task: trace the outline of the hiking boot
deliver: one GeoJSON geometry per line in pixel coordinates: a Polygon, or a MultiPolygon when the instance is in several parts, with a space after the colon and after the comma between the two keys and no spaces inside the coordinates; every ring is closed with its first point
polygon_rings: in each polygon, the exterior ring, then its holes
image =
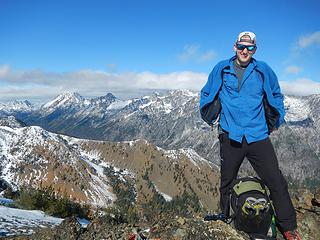
{"type": "Polygon", "coordinates": [[[295,230],[291,231],[287,231],[283,233],[284,236],[286,240],[301,240],[301,238],[298,232],[296,231],[298,230],[295,230]]]}

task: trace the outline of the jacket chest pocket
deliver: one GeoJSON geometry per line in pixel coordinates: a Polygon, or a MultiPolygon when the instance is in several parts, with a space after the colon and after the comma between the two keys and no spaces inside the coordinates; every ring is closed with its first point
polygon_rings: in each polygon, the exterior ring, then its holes
{"type": "Polygon", "coordinates": [[[254,96],[259,97],[263,95],[263,81],[260,79],[256,77],[252,77],[248,79],[247,80],[244,87],[245,87],[247,92],[251,95],[254,96]]]}
{"type": "Polygon", "coordinates": [[[231,92],[232,91],[238,91],[238,79],[232,74],[224,74],[223,79],[223,85],[227,91],[231,92]]]}

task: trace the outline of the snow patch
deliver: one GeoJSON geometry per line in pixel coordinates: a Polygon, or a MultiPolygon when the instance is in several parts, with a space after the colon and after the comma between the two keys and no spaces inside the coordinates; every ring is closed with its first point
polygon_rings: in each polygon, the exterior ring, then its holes
{"type": "Polygon", "coordinates": [[[115,201],[116,197],[110,190],[112,186],[108,185],[108,180],[105,175],[103,166],[100,165],[102,161],[101,160],[101,154],[100,152],[96,150],[87,152],[82,150],[80,153],[82,157],[82,160],[89,164],[96,172],[98,176],[94,175],[95,174],[90,173],[92,180],[93,181],[89,183],[91,187],[91,188],[94,192],[88,190],[91,194],[90,198],[91,197],[93,205],[100,206],[105,206],[106,203],[115,201]]]}
{"type": "Polygon", "coordinates": [[[184,156],[186,156],[193,165],[200,169],[199,163],[200,164],[205,164],[211,167],[211,168],[216,167],[214,168],[219,168],[219,167],[205,159],[200,156],[196,151],[191,148],[186,148],[175,150],[165,150],[159,147],[156,147],[158,150],[159,151],[163,152],[165,156],[170,158],[172,160],[177,161],[184,156]]]}
{"type": "Polygon", "coordinates": [[[286,96],[284,100],[285,110],[286,108],[286,113],[285,120],[289,122],[301,121],[307,119],[310,114],[310,109],[307,101],[304,99],[297,97],[286,96]]]}
{"type": "Polygon", "coordinates": [[[173,198],[169,195],[160,191],[154,183],[153,184],[154,186],[157,193],[158,193],[168,202],[172,201],[173,198]]]}
{"type": "Polygon", "coordinates": [[[163,107],[164,107],[164,110],[166,114],[170,113],[172,111],[173,107],[171,103],[165,103],[163,107]]]}
{"type": "Polygon", "coordinates": [[[139,106],[139,109],[143,109],[149,106],[154,103],[155,103],[155,101],[151,101],[147,103],[139,106]]]}
{"type": "Polygon", "coordinates": [[[124,101],[122,101],[118,100],[110,104],[107,108],[107,110],[112,110],[121,109],[132,103],[132,100],[124,101]]]}
{"type": "Polygon", "coordinates": [[[33,228],[42,227],[52,227],[61,223],[64,219],[48,216],[44,212],[36,210],[25,210],[0,206],[0,236],[9,236],[25,234],[30,234],[34,233],[33,228]]]}

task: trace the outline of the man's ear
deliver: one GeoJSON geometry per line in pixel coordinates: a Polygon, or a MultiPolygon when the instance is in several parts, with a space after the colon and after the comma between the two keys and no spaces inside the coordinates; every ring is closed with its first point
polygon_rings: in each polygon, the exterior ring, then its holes
{"type": "Polygon", "coordinates": [[[235,43],[233,46],[233,51],[236,53],[237,50],[236,45],[235,43]]]}
{"type": "Polygon", "coordinates": [[[253,54],[255,54],[257,49],[257,46],[256,46],[253,52],[253,54]]]}

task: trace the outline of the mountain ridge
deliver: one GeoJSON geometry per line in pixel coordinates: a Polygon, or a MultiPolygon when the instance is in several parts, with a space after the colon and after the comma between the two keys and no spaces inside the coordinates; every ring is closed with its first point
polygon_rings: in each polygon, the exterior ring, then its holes
{"type": "Polygon", "coordinates": [[[0,177],[14,189],[18,189],[26,185],[38,188],[51,186],[60,195],[65,194],[76,201],[96,206],[106,206],[114,204],[117,200],[118,186],[123,185],[133,197],[135,204],[147,203],[156,195],[166,196],[168,199],[180,196],[185,192],[195,196],[200,199],[204,207],[213,209],[217,208],[217,189],[219,168],[201,157],[191,149],[169,150],[162,149],[142,139],[126,142],[117,142],[97,141],[82,139],[51,133],[37,126],[12,128],[7,126],[0,126],[0,149],[1,147],[0,177]]]}
{"type": "MultiPolygon", "coordinates": [[[[186,90],[175,90],[160,94],[156,93],[149,96],[127,100],[120,100],[110,94],[110,101],[100,101],[95,98],[86,101],[91,103],[86,105],[82,104],[68,105],[64,108],[57,108],[52,112],[44,112],[42,108],[35,109],[27,114],[17,112],[12,112],[16,117],[30,125],[38,125],[50,131],[87,139],[117,141],[127,141],[142,138],[162,148],[167,149],[192,148],[202,157],[209,160],[215,164],[219,164],[219,146],[216,129],[210,132],[210,127],[203,122],[199,114],[199,98],[198,93],[186,90]],[[98,104],[92,104],[95,100],[98,104]]],[[[304,97],[285,96],[286,122],[276,132],[272,133],[270,137],[278,154],[280,165],[284,173],[290,180],[294,184],[306,185],[311,188],[320,183],[319,163],[320,149],[319,145],[320,139],[319,135],[320,127],[320,95],[316,94],[304,97]],[[293,164],[291,159],[295,160],[293,164]]],[[[250,170],[250,166],[246,163],[243,168],[250,170]]]]}

